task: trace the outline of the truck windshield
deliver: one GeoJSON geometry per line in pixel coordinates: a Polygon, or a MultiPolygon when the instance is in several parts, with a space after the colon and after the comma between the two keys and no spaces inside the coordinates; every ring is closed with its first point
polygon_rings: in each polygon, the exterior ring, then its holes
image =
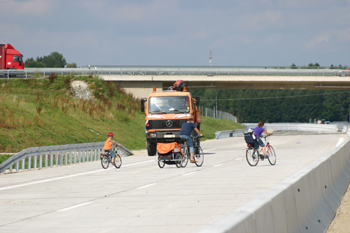
{"type": "Polygon", "coordinates": [[[190,112],[189,100],[189,96],[175,96],[177,97],[171,96],[173,97],[150,97],[149,100],[149,107],[148,112],[151,113],[157,114],[176,113],[186,113],[190,112]]]}

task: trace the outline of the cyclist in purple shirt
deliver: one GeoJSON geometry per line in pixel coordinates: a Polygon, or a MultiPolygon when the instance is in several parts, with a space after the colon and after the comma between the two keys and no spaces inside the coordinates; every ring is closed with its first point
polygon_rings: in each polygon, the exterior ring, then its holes
{"type": "Polygon", "coordinates": [[[267,135],[271,135],[271,133],[269,133],[263,128],[264,124],[263,120],[258,123],[258,127],[254,128],[254,132],[253,132],[256,138],[256,139],[261,147],[262,147],[263,151],[263,154],[265,157],[266,153],[266,147],[264,143],[261,138],[260,139],[262,133],[265,133],[267,135]]]}

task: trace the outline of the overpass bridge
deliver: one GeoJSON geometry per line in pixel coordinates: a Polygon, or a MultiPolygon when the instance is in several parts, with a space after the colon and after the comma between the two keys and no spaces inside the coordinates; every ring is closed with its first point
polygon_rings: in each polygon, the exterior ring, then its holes
{"type": "Polygon", "coordinates": [[[350,89],[350,77],[326,76],[256,76],[250,76],[234,75],[230,76],[226,75],[182,75],[160,75],[156,76],[150,75],[134,75],[130,76],[112,75],[100,75],[101,78],[107,81],[112,81],[124,88],[135,96],[138,97],[145,97],[152,92],[154,86],[158,89],[166,89],[170,86],[172,86],[175,81],[180,79],[184,81],[190,89],[323,89],[346,90],[350,89]]]}
{"type": "Polygon", "coordinates": [[[158,89],[166,89],[176,81],[180,79],[184,80],[191,89],[285,89],[330,89],[339,90],[350,89],[350,74],[338,69],[330,69],[326,67],[320,67],[317,69],[307,69],[304,67],[293,69],[290,67],[208,67],[200,66],[196,67],[182,66],[120,66],[116,67],[102,66],[90,66],[78,68],[28,68],[24,70],[4,70],[0,71],[0,75],[9,77],[15,75],[26,79],[35,73],[46,78],[50,73],[65,74],[98,75],[104,80],[114,82],[124,88],[136,97],[144,97],[151,93],[154,86],[158,89]]]}

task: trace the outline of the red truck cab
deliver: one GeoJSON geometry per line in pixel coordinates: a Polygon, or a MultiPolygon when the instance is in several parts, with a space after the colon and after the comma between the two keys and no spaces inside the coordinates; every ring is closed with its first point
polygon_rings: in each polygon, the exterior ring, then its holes
{"type": "Polygon", "coordinates": [[[24,69],[23,55],[18,51],[10,44],[1,44],[0,42],[0,69],[24,69]]]}

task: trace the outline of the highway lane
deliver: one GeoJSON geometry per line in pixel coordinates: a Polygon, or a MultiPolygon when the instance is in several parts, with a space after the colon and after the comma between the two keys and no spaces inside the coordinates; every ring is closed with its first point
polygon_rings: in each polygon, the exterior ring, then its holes
{"type": "Polygon", "coordinates": [[[207,141],[202,144],[205,155],[204,167],[198,168],[193,164],[189,164],[185,169],[167,165],[162,169],[158,168],[155,158],[146,156],[146,153],[124,158],[122,168],[118,170],[113,167],[103,171],[99,162],[94,162],[0,176],[0,232],[116,232],[196,232],[216,222],[237,208],[242,206],[312,162],[329,152],[339,143],[347,138],[347,134],[331,134],[327,135],[288,135],[271,137],[271,143],[277,152],[277,164],[273,167],[266,161],[260,161],[257,167],[250,167],[245,160],[245,145],[243,137],[207,141]]]}

